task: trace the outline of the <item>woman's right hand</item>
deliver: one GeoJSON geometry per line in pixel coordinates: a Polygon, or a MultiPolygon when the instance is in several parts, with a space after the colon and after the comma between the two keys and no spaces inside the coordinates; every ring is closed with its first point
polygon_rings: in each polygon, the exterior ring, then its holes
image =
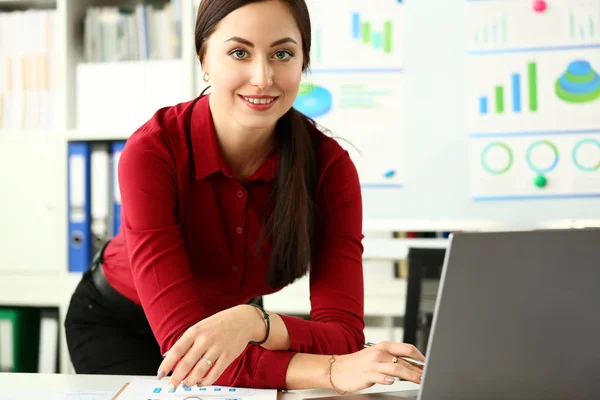
{"type": "Polygon", "coordinates": [[[394,342],[382,342],[351,354],[336,356],[336,361],[332,366],[331,378],[337,390],[351,392],[365,389],[376,384],[383,384],[390,385],[394,383],[396,377],[419,384],[423,372],[421,368],[399,358],[401,356],[409,357],[424,362],[424,355],[414,346],[409,344],[394,342]]]}

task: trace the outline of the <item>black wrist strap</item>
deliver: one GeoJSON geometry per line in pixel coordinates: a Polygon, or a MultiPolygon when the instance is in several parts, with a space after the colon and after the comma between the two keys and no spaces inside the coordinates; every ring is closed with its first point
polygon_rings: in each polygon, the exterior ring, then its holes
{"type": "Polygon", "coordinates": [[[257,345],[261,345],[265,343],[268,339],[270,332],[270,320],[269,315],[268,313],[264,311],[264,309],[259,306],[255,304],[248,304],[250,305],[257,308],[258,309],[263,313],[263,317],[266,323],[266,334],[263,340],[259,342],[253,341],[248,342],[251,344],[257,345]]]}

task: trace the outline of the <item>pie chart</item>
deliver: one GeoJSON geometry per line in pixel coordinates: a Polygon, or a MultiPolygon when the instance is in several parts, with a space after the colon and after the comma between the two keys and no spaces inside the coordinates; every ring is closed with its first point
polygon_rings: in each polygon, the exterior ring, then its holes
{"type": "Polygon", "coordinates": [[[584,103],[592,101],[600,97],[600,78],[597,72],[593,69],[588,61],[582,60],[576,60],[569,63],[567,69],[556,82],[555,88],[557,96],[564,101],[572,103],[584,103]]]}
{"type": "Polygon", "coordinates": [[[309,83],[301,83],[299,90],[298,95],[293,105],[294,108],[311,118],[317,118],[324,115],[331,110],[332,102],[332,97],[331,92],[324,88],[324,87],[309,83]]]}

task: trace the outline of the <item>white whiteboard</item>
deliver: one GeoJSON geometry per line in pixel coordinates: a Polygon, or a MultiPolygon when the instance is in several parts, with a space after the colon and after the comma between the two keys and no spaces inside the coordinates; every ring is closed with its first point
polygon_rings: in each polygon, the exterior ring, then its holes
{"type": "MultiPolygon", "coordinates": [[[[384,75],[374,70],[359,82],[386,82],[386,86],[401,93],[393,103],[399,107],[381,107],[385,111],[366,120],[358,113],[330,121],[336,134],[365,149],[366,166],[356,162],[363,182],[364,219],[379,221],[392,220],[405,222],[426,220],[499,221],[508,225],[534,227],[565,219],[600,219],[600,167],[600,144],[600,106],[600,99],[573,107],[559,105],[545,79],[557,79],[571,61],[580,57],[590,61],[596,71],[600,71],[600,2],[596,0],[547,0],[548,8],[544,13],[536,13],[531,9],[533,2],[522,0],[378,0],[358,2],[351,0],[326,0],[328,4],[337,3],[338,9],[327,16],[332,26],[339,25],[339,33],[348,34],[348,14],[355,8],[365,15],[366,5],[383,11],[383,15],[371,10],[370,19],[392,18],[395,28],[402,23],[403,56],[390,61],[390,68],[401,67],[402,73],[384,75]],[[530,98],[524,92],[518,101],[511,91],[517,87],[526,92],[531,63],[536,64],[539,112],[533,117],[525,112],[530,98]],[[488,144],[497,141],[507,142],[514,159],[507,174],[491,174],[484,171],[484,164],[497,172],[507,165],[506,155],[496,146],[488,146],[485,163],[481,155],[488,144]],[[482,97],[486,97],[488,114],[495,114],[501,101],[503,115],[481,115],[482,97]],[[394,179],[381,179],[381,173],[388,167],[397,170],[394,179]],[[553,146],[561,153],[560,162],[555,162],[553,146]],[[590,171],[573,168],[574,159],[590,171]],[[499,100],[495,88],[501,85],[503,92],[499,100]],[[555,51],[545,51],[550,43],[559,49],[555,51]],[[393,7],[402,8],[397,15],[392,15],[393,7]],[[499,54],[492,54],[489,49],[504,50],[499,54]],[[583,140],[576,153],[569,152],[583,140]],[[514,86],[517,74],[521,86],[514,86]],[[490,43],[493,37],[503,43],[490,43]],[[551,107],[550,95],[557,107],[551,107]],[[543,185],[536,175],[543,175],[543,185]],[[556,37],[547,34],[549,27],[556,37]],[[379,135],[360,137],[374,132],[379,135]],[[524,111],[515,117],[515,111],[524,111]]],[[[326,85],[341,79],[338,74],[331,74],[319,83],[326,85]]],[[[383,66],[379,55],[362,61],[376,60],[383,66]]],[[[318,27],[324,26],[321,17],[316,18],[318,27]]],[[[327,119],[317,120],[329,128],[327,119]]],[[[311,0],[323,6],[325,0],[311,0]]],[[[336,55],[343,65],[343,55],[336,55]]]]}

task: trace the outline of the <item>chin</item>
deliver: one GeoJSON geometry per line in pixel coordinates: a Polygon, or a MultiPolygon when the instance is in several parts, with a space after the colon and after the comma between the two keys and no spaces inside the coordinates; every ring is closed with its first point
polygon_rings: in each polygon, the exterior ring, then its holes
{"type": "Polygon", "coordinates": [[[274,128],[279,118],[285,114],[274,110],[271,112],[258,114],[254,113],[249,114],[245,112],[237,118],[238,122],[243,126],[249,129],[269,129],[274,128]]]}
{"type": "Polygon", "coordinates": [[[263,117],[261,118],[241,118],[238,120],[241,125],[249,129],[257,130],[268,129],[272,129],[276,124],[279,118],[273,118],[263,117]]]}

